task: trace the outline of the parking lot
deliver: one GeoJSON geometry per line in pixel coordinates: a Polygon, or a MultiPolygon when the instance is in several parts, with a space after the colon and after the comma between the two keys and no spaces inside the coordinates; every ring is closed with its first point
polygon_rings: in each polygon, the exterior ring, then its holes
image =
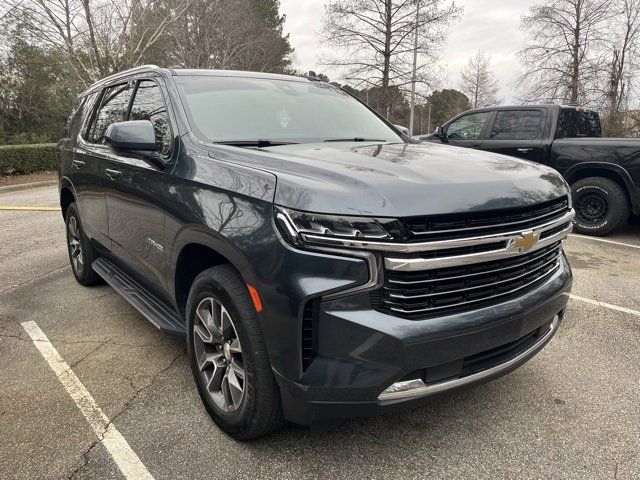
{"type": "Polygon", "coordinates": [[[0,478],[126,478],[116,462],[23,327],[23,322],[35,322],[139,459],[138,467],[151,478],[405,478],[639,478],[640,462],[640,222],[636,221],[603,241],[574,235],[565,243],[575,277],[572,299],[559,333],[537,357],[512,374],[469,391],[436,400],[422,408],[389,416],[353,420],[325,433],[291,425],[264,439],[242,444],[224,435],[211,421],[199,399],[188,366],[183,342],[160,333],[109,287],[83,288],[76,282],[68,264],[61,214],[50,210],[2,210],[8,206],[57,207],[56,186],[39,189],[0,194],[0,460],[0,478]]]}

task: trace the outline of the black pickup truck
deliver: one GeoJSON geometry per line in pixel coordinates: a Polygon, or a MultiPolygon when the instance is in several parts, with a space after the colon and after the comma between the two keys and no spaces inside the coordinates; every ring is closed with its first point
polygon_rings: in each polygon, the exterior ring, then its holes
{"type": "Polygon", "coordinates": [[[583,107],[548,105],[490,107],[464,112],[437,129],[433,134],[415,137],[422,141],[440,142],[452,145],[489,151],[512,156],[545,164],[558,170],[571,186],[574,207],[576,211],[575,228],[577,232],[594,235],[605,235],[626,221],[631,213],[640,214],[640,139],[612,138],[603,138],[598,114],[583,107]]]}

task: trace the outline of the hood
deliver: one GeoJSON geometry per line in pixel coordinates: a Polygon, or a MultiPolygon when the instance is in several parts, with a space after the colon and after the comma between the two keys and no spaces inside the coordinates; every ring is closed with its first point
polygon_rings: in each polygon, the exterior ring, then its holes
{"type": "Polygon", "coordinates": [[[486,210],[530,205],[559,197],[567,193],[565,181],[557,172],[545,166],[496,154],[438,144],[366,144],[349,142],[332,144],[308,144],[290,145],[239,152],[236,147],[231,159],[230,152],[212,151],[210,155],[224,157],[230,160],[273,173],[278,178],[274,203],[290,208],[321,213],[399,217],[486,210]]]}

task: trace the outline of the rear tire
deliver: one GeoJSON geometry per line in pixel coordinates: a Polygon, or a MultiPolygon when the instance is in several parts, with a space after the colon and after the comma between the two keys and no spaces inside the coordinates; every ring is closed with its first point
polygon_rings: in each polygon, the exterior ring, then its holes
{"type": "Polygon", "coordinates": [[[262,436],[280,427],[283,423],[282,411],[279,388],[274,377],[257,317],[246,286],[232,266],[222,265],[205,270],[197,276],[192,285],[187,303],[187,351],[193,375],[201,398],[208,412],[217,425],[229,435],[239,440],[248,440],[262,436]]]}
{"type": "Polygon", "coordinates": [[[68,251],[70,263],[75,277],[78,282],[85,286],[91,286],[103,283],[102,278],[92,269],[91,264],[96,260],[97,256],[93,247],[83,230],[76,204],[74,201],[67,208],[65,220],[68,251]]]}
{"type": "Polygon", "coordinates": [[[601,236],[606,235],[628,220],[630,213],[629,203],[624,189],[616,182],[610,179],[602,177],[588,177],[580,180],[572,184],[571,188],[574,208],[576,212],[575,223],[575,231],[582,234],[601,236]]]}

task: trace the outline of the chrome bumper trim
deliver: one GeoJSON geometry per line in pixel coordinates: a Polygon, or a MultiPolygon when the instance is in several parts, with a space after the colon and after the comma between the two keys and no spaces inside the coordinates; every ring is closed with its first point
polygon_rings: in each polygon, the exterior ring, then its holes
{"type": "Polygon", "coordinates": [[[428,385],[422,382],[423,386],[418,386],[414,388],[405,389],[403,385],[399,385],[407,382],[398,382],[392,385],[378,396],[378,401],[383,401],[403,399],[425,396],[430,395],[466,385],[498,374],[510,368],[519,362],[526,359],[539,351],[556,331],[560,320],[559,315],[555,315],[551,324],[547,332],[534,344],[526,350],[510,360],[494,367],[483,371],[460,378],[455,379],[428,385]]]}

